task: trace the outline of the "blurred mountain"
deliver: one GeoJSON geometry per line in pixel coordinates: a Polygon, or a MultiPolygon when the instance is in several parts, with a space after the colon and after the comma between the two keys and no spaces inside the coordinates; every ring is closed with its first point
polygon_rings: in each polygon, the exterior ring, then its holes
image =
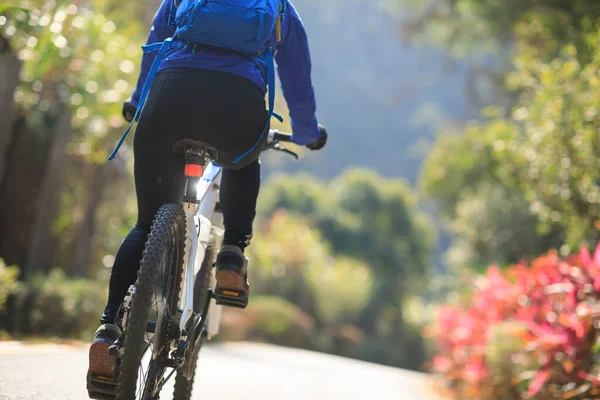
{"type": "Polygon", "coordinates": [[[441,50],[434,48],[403,46],[400,27],[399,15],[384,8],[386,0],[356,0],[338,1],[293,0],[302,18],[308,32],[313,62],[313,80],[317,96],[318,118],[328,129],[331,140],[326,150],[318,154],[313,154],[296,163],[290,162],[278,155],[265,155],[264,160],[268,172],[284,169],[289,172],[301,170],[308,171],[322,178],[331,178],[350,165],[369,167],[386,176],[402,176],[414,183],[423,159],[429,148],[438,126],[451,120],[465,121],[466,115],[465,80],[466,66],[453,61],[441,50]]]}

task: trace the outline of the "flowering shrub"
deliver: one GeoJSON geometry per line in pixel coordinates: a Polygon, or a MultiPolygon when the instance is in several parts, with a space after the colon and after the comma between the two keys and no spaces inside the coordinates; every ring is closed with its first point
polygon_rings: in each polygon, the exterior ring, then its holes
{"type": "Polygon", "coordinates": [[[531,265],[519,264],[502,271],[492,265],[486,275],[475,280],[475,290],[467,307],[446,306],[439,310],[433,332],[441,354],[433,360],[433,369],[449,378],[457,398],[492,399],[577,399],[600,398],[600,361],[597,356],[600,345],[600,245],[592,257],[586,248],[578,254],[563,260],[554,252],[533,261],[531,265]]]}

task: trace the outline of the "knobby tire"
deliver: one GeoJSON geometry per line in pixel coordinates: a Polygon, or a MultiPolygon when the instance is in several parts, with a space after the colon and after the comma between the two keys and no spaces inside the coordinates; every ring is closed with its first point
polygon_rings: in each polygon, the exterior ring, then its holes
{"type": "MultiPolygon", "coordinates": [[[[178,334],[176,326],[178,322],[176,318],[183,277],[183,264],[186,229],[186,219],[181,205],[169,204],[162,207],[157,214],[151,229],[145,248],[138,273],[131,309],[129,313],[119,373],[117,392],[117,400],[131,400],[136,398],[138,375],[141,361],[145,351],[151,351],[146,340],[146,329],[153,298],[158,288],[162,289],[161,297],[164,297],[171,321],[170,323],[162,323],[159,330],[158,319],[155,335],[159,338],[151,341],[159,348],[160,353],[155,364],[150,363],[147,370],[151,370],[151,365],[155,365],[159,375],[165,376],[165,366],[160,364],[168,354],[168,342],[178,334]]],[[[158,399],[159,392],[152,399],[158,399]]],[[[145,381],[150,381],[151,377],[147,377],[145,381]]]]}

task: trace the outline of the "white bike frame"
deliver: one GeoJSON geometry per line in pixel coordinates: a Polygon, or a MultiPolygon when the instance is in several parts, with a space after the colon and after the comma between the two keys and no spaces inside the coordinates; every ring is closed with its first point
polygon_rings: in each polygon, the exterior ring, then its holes
{"type": "MultiPolygon", "coordinates": [[[[186,217],[187,232],[183,266],[184,280],[180,307],[183,311],[179,325],[181,334],[180,340],[186,340],[189,332],[187,332],[188,324],[194,313],[194,284],[196,275],[200,270],[205,258],[208,246],[212,239],[215,250],[219,248],[223,239],[224,231],[222,227],[222,214],[215,211],[215,207],[218,202],[222,168],[213,163],[209,163],[204,172],[198,184],[197,195],[198,203],[184,202],[183,204],[186,217]]],[[[218,334],[219,329],[222,306],[216,304],[215,299],[210,299],[212,303],[209,308],[207,332],[209,339],[218,334]]],[[[211,273],[211,281],[208,287],[213,287],[215,282],[214,268],[211,273]]],[[[204,325],[206,321],[200,321],[204,325]]]]}
{"type": "MultiPolygon", "coordinates": [[[[181,334],[180,340],[186,340],[188,334],[187,330],[188,324],[194,313],[194,287],[195,277],[204,262],[207,248],[212,238],[215,249],[219,249],[225,232],[222,227],[222,214],[215,211],[215,207],[218,202],[222,168],[211,162],[204,170],[203,175],[198,184],[197,193],[197,202],[183,202],[187,223],[186,242],[184,260],[184,271],[183,294],[180,306],[183,311],[179,326],[181,334]]],[[[211,299],[208,315],[207,337],[209,339],[218,334],[222,309],[222,305],[217,305],[215,300],[211,299]]],[[[281,133],[277,130],[269,130],[267,144],[276,144],[270,148],[286,152],[297,158],[296,154],[277,145],[279,141],[290,141],[290,135],[281,133]]],[[[210,287],[214,287],[216,281],[214,268],[212,269],[210,287]]],[[[201,321],[202,325],[206,321],[201,321]]]]}

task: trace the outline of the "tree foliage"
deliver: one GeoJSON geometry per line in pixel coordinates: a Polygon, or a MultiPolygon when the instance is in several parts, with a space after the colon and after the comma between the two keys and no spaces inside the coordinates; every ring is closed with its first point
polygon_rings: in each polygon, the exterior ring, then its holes
{"type": "Polygon", "coordinates": [[[421,188],[427,196],[436,200],[440,205],[441,218],[447,222],[447,226],[453,237],[453,244],[446,256],[446,261],[451,267],[469,266],[473,268],[484,267],[490,262],[505,265],[534,257],[550,248],[560,246],[564,237],[562,230],[557,224],[548,224],[543,231],[539,218],[532,209],[523,188],[510,179],[515,172],[513,163],[499,158],[498,152],[517,129],[516,125],[498,120],[483,125],[471,124],[462,135],[454,133],[443,133],[425,162],[421,178],[421,188]]]}
{"type": "MultiPolygon", "coordinates": [[[[122,159],[104,167],[109,150],[124,128],[121,112],[122,102],[130,96],[137,78],[137,72],[141,51],[140,46],[146,34],[147,21],[133,20],[127,16],[146,10],[146,6],[138,1],[121,5],[113,0],[78,2],[37,0],[20,2],[19,7],[3,5],[0,12],[0,34],[7,37],[22,63],[21,82],[15,94],[16,103],[31,136],[33,155],[43,161],[38,162],[42,168],[48,145],[57,133],[52,130],[56,120],[67,108],[72,115],[71,129],[64,152],[66,159],[61,181],[55,190],[60,200],[60,210],[53,225],[53,250],[48,260],[49,266],[60,265],[70,272],[95,274],[108,254],[113,253],[121,239],[121,224],[133,210],[128,207],[116,207],[114,201],[123,202],[123,193],[131,195],[131,189],[126,189],[128,173],[122,159]],[[78,253],[81,237],[89,237],[85,246],[91,246],[92,255],[78,253]],[[96,219],[96,209],[110,208],[110,218],[96,219]],[[101,232],[96,241],[89,236],[101,232]],[[97,197],[106,198],[106,203],[98,202],[97,197]],[[71,268],[77,262],[84,265],[71,268]],[[90,218],[99,222],[90,223],[90,218]]],[[[127,160],[131,155],[126,145],[121,155],[127,160]]],[[[27,235],[25,226],[19,236],[27,235]]]]}
{"type": "Polygon", "coordinates": [[[373,276],[367,265],[346,257],[334,257],[319,231],[307,225],[304,219],[279,210],[273,216],[260,226],[260,230],[249,249],[255,269],[251,272],[253,287],[262,293],[275,295],[285,298],[313,316],[319,325],[339,323],[350,320],[366,305],[372,295],[373,283],[373,276]]]}
{"type": "Polygon", "coordinates": [[[371,265],[378,281],[396,285],[399,292],[405,283],[418,279],[422,279],[430,267],[430,252],[435,240],[435,233],[425,215],[417,210],[417,199],[403,179],[385,179],[372,172],[361,170],[351,170],[329,183],[322,183],[307,175],[300,175],[291,179],[286,175],[274,177],[260,197],[259,212],[263,215],[268,215],[280,208],[284,208],[307,217],[322,233],[325,239],[331,243],[333,252],[359,258],[371,265]]]}
{"type": "MultiPolygon", "coordinates": [[[[363,358],[393,365],[413,367],[413,363],[407,361],[406,356],[412,353],[414,360],[422,357],[422,344],[415,337],[403,317],[403,305],[408,295],[420,292],[427,285],[431,264],[430,258],[435,239],[435,232],[429,220],[417,209],[416,197],[403,179],[385,179],[373,172],[362,170],[351,170],[329,183],[322,183],[309,176],[297,176],[293,178],[283,175],[273,178],[262,192],[260,200],[260,214],[267,217],[280,208],[302,216],[305,222],[317,228],[321,233],[323,240],[331,244],[331,256],[356,258],[368,267],[372,281],[371,296],[353,319],[355,324],[366,336],[363,358]],[[398,351],[393,354],[384,351],[392,345],[398,351]]],[[[344,276],[351,282],[356,275],[350,271],[356,270],[353,262],[340,262],[335,276],[344,276]]],[[[348,284],[347,296],[354,292],[360,299],[360,287],[353,288],[348,284]]],[[[328,290],[321,285],[323,300],[326,301],[328,290]]]]}
{"type": "Polygon", "coordinates": [[[459,0],[455,1],[435,1],[422,14],[421,25],[414,25],[421,33],[444,26],[452,31],[446,46],[463,45],[473,50],[473,44],[502,40],[500,70],[503,76],[503,92],[512,93],[514,101],[506,108],[499,99],[498,106],[485,109],[479,122],[471,122],[461,135],[442,134],[427,161],[421,178],[422,186],[428,195],[438,200],[458,243],[454,255],[461,253],[460,247],[483,262],[516,262],[518,254],[529,257],[556,246],[564,239],[572,247],[598,240],[598,162],[600,154],[596,138],[597,110],[600,103],[597,93],[599,60],[597,47],[600,16],[600,4],[592,1],[540,1],[508,2],[459,0]],[[460,35],[467,32],[467,21],[473,26],[474,35],[468,39],[460,35]],[[537,239],[524,241],[526,231],[537,239]],[[504,243],[503,238],[509,238],[513,245],[497,246],[504,243]],[[498,248],[500,253],[490,252],[490,246],[498,248]]]}
{"type": "Polygon", "coordinates": [[[117,29],[117,24],[95,9],[69,2],[39,1],[35,2],[23,2],[21,9],[8,9],[8,19],[4,19],[3,34],[11,39],[11,45],[17,50],[22,63],[21,84],[15,96],[16,100],[23,108],[44,113],[50,112],[62,104],[68,105],[73,111],[73,124],[76,132],[68,149],[68,153],[84,157],[92,162],[101,163],[106,159],[108,148],[124,123],[120,114],[122,103],[131,93],[136,77],[134,73],[142,50],[117,29]]]}
{"type": "MultiPolygon", "coordinates": [[[[580,55],[585,56],[595,48],[594,43],[585,36],[595,24],[600,16],[600,4],[592,0],[575,0],[571,1],[555,0],[510,0],[506,1],[492,0],[433,0],[426,2],[415,0],[400,0],[401,4],[411,7],[415,17],[408,19],[403,26],[405,34],[411,35],[420,40],[434,41],[454,51],[456,55],[475,57],[487,54],[501,54],[506,56],[524,44],[535,44],[538,58],[543,61],[547,61],[557,56],[562,46],[569,43],[586,50],[580,55]]],[[[505,65],[508,60],[499,60],[505,65]]]]}
{"type": "MultiPolygon", "coordinates": [[[[500,161],[511,166],[513,171],[505,175],[506,180],[522,187],[533,210],[545,225],[559,224],[566,229],[569,243],[575,245],[599,239],[598,228],[600,194],[598,184],[600,176],[600,145],[597,139],[597,127],[600,121],[598,114],[600,99],[598,94],[600,59],[600,53],[596,50],[589,54],[590,62],[586,64],[580,63],[577,48],[573,45],[566,45],[561,51],[560,56],[547,63],[540,63],[533,52],[523,52],[515,61],[517,69],[508,79],[509,84],[518,87],[522,93],[519,104],[510,117],[519,127],[518,133],[508,141],[499,141],[497,154],[500,161]]],[[[599,41],[600,37],[596,32],[595,41],[599,41]]]]}
{"type": "Polygon", "coordinates": [[[17,287],[18,268],[14,266],[7,266],[0,257],[0,312],[4,310],[5,303],[8,297],[17,287]]]}

